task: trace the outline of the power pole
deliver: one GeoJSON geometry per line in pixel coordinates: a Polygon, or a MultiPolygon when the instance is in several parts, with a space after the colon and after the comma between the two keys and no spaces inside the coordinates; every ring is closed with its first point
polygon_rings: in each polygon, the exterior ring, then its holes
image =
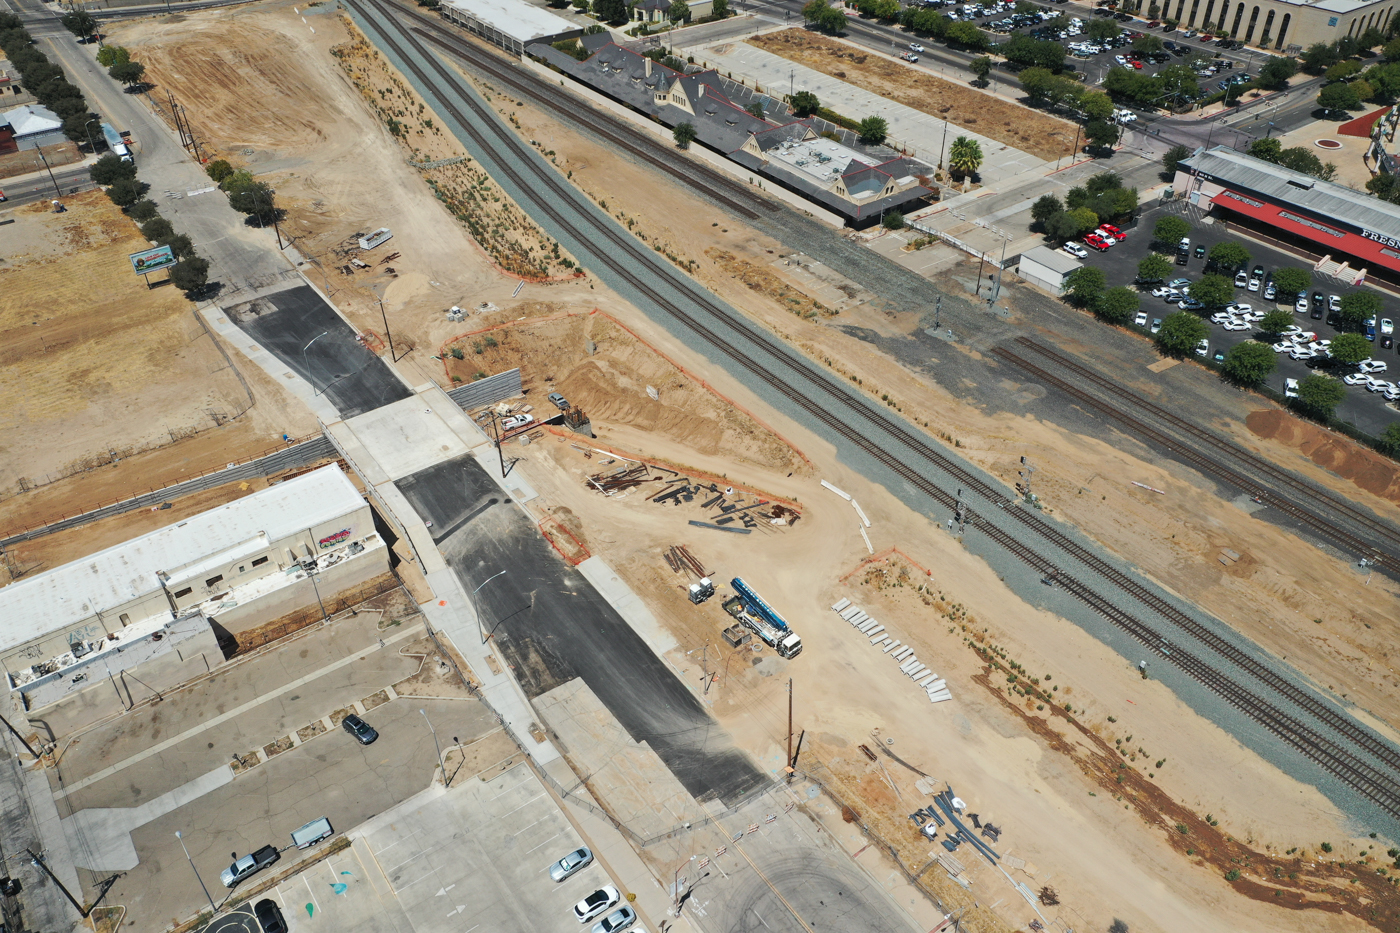
{"type": "Polygon", "coordinates": [[[389,345],[391,352],[391,360],[397,363],[397,357],[394,348],[391,334],[387,320],[387,315],[383,305],[382,298],[376,295],[381,311],[381,315],[383,320],[389,345]]]}
{"type": "Polygon", "coordinates": [[[793,731],[792,721],[793,717],[793,685],[792,678],[788,679],[788,713],[787,744],[786,765],[785,769],[787,782],[791,782],[794,772],[792,763],[793,755],[792,743],[793,731]]]}

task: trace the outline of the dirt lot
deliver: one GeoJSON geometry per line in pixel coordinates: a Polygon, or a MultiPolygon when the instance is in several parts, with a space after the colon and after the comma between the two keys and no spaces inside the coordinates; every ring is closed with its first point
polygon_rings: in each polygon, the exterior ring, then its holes
{"type": "Polygon", "coordinates": [[[16,223],[0,228],[0,326],[4,348],[0,353],[0,395],[8,401],[0,418],[0,495],[45,483],[79,469],[165,445],[198,432],[216,432],[233,441],[223,453],[224,462],[269,445],[286,430],[296,434],[304,426],[284,404],[285,396],[268,381],[250,381],[255,396],[251,399],[193,314],[193,305],[172,287],[149,288],[132,272],[126,254],[149,246],[135,226],[99,190],[73,197],[66,213],[54,214],[43,203],[14,209],[16,223]],[[239,429],[217,428],[233,419],[239,429]]]}
{"type": "Polygon", "coordinates": [[[750,37],[746,41],[767,51],[815,69],[896,102],[938,117],[1049,161],[1070,154],[1075,139],[1074,125],[1034,110],[906,66],[853,45],[800,29],[792,29],[750,37]]]}

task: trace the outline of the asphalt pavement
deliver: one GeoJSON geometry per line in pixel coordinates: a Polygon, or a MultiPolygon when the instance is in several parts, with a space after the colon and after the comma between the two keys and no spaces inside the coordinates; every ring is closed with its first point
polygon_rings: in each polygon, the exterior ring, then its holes
{"type": "Polygon", "coordinates": [[[347,419],[412,395],[409,387],[359,340],[351,327],[310,286],[302,285],[226,308],[225,313],[237,326],[327,397],[343,417],[347,419]]]}
{"type": "MultiPolygon", "coordinates": [[[[1203,223],[1196,212],[1178,201],[1168,205],[1144,211],[1126,240],[1104,253],[1091,252],[1085,263],[1103,269],[1110,286],[1134,284],[1138,262],[1151,251],[1151,230],[1158,219],[1176,212],[1191,224],[1192,249],[1201,244],[1210,248],[1219,242],[1237,242],[1249,252],[1251,266],[1262,265],[1268,273],[1287,266],[1311,271],[1312,262],[1239,235],[1237,231],[1216,223],[1203,223]]],[[[1346,387],[1346,397],[1336,412],[1338,417],[1375,436],[1383,432],[1388,425],[1400,419],[1400,413],[1380,395],[1358,387],[1346,387]]],[[[1281,394],[1286,378],[1302,379],[1314,372],[1303,363],[1277,353],[1278,368],[1266,383],[1281,394]]],[[[1257,331],[1228,331],[1207,321],[1210,329],[1210,354],[1256,338],[1257,331]]],[[[1162,318],[1179,309],[1151,296],[1150,287],[1142,293],[1142,309],[1150,318],[1162,318]]],[[[1343,295],[1351,289],[1338,281],[1315,273],[1308,292],[1343,295]]],[[[1283,305],[1264,301],[1260,294],[1237,288],[1234,299],[1267,311],[1277,307],[1292,311],[1292,300],[1283,305]]],[[[1320,337],[1331,338],[1341,331],[1322,320],[1313,320],[1307,315],[1295,314],[1295,321],[1307,330],[1316,331],[1320,337]]],[[[1204,273],[1205,260],[1192,256],[1186,266],[1176,266],[1168,279],[1180,277],[1198,280],[1204,273]]],[[[1400,321],[1400,299],[1388,292],[1374,291],[1381,299],[1383,308],[1380,316],[1400,321]]],[[[1392,368],[1389,379],[1400,369],[1400,357],[1395,349],[1383,350],[1378,342],[1373,345],[1374,357],[1388,362],[1392,368]]]]}
{"type": "Polygon", "coordinates": [[[672,670],[573,566],[566,564],[519,508],[504,498],[499,485],[469,456],[428,468],[395,484],[429,526],[439,549],[477,605],[484,626],[494,639],[530,699],[579,676],[636,741],[648,743],[690,794],[700,801],[717,798],[729,806],[766,783],[766,776],[755,767],[672,670]]]}

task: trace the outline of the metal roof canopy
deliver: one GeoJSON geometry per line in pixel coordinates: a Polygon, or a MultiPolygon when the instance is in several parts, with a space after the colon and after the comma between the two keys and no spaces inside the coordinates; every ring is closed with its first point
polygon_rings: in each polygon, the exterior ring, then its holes
{"type": "Polygon", "coordinates": [[[577,32],[581,27],[548,11],[517,0],[443,0],[442,5],[492,28],[520,43],[524,43],[569,32],[577,32]]]}

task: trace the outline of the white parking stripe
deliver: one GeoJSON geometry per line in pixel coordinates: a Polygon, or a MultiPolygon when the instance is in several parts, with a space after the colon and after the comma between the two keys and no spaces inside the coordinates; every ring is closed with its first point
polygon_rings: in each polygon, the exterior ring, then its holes
{"type": "Polygon", "coordinates": [[[320,911],[319,903],[315,897],[307,875],[303,874],[302,877],[307,888],[313,904],[318,912],[320,911]]]}
{"type": "MultiPolygon", "coordinates": [[[[536,846],[528,850],[527,849],[527,854],[532,852],[546,844],[557,838],[562,833],[556,833],[536,846]]],[[[546,872],[552,865],[545,867],[546,872]]]]}
{"type": "Polygon", "coordinates": [[[545,793],[541,793],[530,799],[513,809],[501,815],[502,818],[523,808],[531,803],[544,797],[545,793]]]}

